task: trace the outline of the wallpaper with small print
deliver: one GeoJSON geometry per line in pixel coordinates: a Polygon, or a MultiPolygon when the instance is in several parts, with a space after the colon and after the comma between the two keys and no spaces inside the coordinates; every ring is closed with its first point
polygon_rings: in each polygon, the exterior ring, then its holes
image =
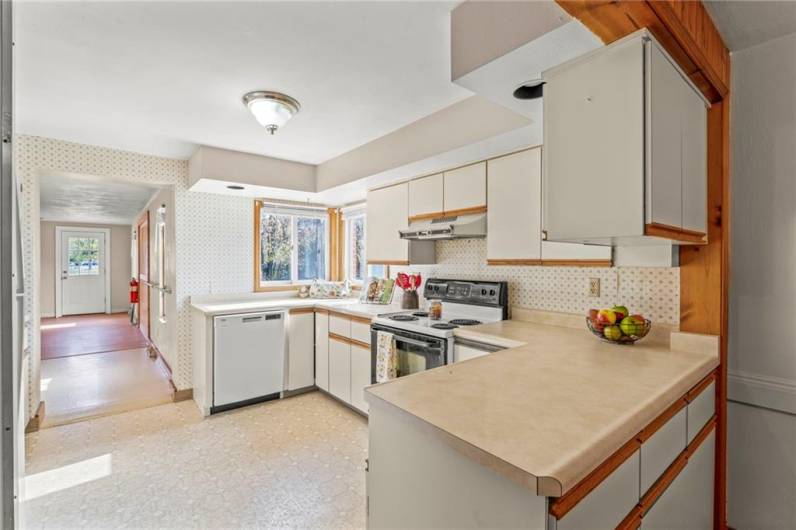
{"type": "Polygon", "coordinates": [[[679,268],[649,267],[616,267],[612,268],[525,266],[486,266],[486,239],[463,239],[459,240],[441,241],[436,242],[437,264],[430,265],[390,268],[391,276],[400,272],[419,272],[425,277],[498,281],[507,281],[509,285],[509,303],[530,308],[560,312],[584,314],[590,308],[598,308],[620,304],[627,306],[631,312],[643,314],[654,322],[679,325],[679,268]],[[589,278],[599,278],[601,285],[600,298],[588,297],[589,278]]]}

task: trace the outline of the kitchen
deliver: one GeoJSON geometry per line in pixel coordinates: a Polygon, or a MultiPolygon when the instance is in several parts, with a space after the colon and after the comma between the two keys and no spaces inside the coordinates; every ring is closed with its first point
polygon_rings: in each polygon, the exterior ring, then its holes
{"type": "MultiPolygon", "coordinates": [[[[214,458],[234,462],[235,472],[218,481],[255,480],[258,491],[227,496],[223,508],[199,483],[199,477],[225,475],[206,466],[192,472],[175,446],[160,457],[184,466],[178,505],[192,520],[158,509],[125,521],[136,526],[457,527],[610,528],[727,528],[727,452],[729,209],[729,53],[708,9],[684,13],[657,2],[612,5],[610,10],[566,2],[466,3],[423,7],[321,4],[257,6],[258,17],[279,12],[298,27],[301,19],[368,17],[370,39],[400,26],[393,17],[422,26],[411,53],[433,48],[434,75],[390,58],[413,74],[383,90],[394,105],[389,126],[363,117],[380,109],[369,88],[351,108],[352,121],[373,126],[358,132],[343,119],[334,135],[313,121],[332,114],[296,77],[293,63],[270,86],[251,81],[223,111],[236,117],[217,130],[230,131],[245,122],[245,141],[216,142],[200,121],[184,124],[200,132],[169,133],[190,143],[163,142],[159,156],[150,148],[55,139],[30,127],[16,138],[25,204],[36,202],[39,167],[173,185],[176,270],[170,313],[159,316],[172,341],[158,352],[167,363],[175,403],[129,413],[130,425],[146,425],[145,416],[158,422],[142,429],[156,447],[173,435],[194,453],[219,444],[214,458]],[[278,473],[260,481],[251,474],[272,466],[286,471],[286,515],[260,498],[275,491],[278,473]],[[424,82],[430,98],[409,113],[400,92],[422,94],[424,82]],[[169,409],[179,426],[168,436],[169,409]]],[[[32,498],[30,521],[58,526],[58,512],[70,496],[66,489],[32,498]]],[[[27,360],[25,420],[44,413],[35,354],[27,360]]],[[[57,446],[54,428],[29,434],[33,477],[49,472],[41,447],[57,446]]],[[[86,422],[85,429],[130,435],[115,417],[86,422]]],[[[140,478],[121,483],[131,465],[107,470],[120,491],[140,478]]],[[[52,460],[66,466],[87,455],[66,449],[52,460]]],[[[347,51],[348,42],[324,33],[316,40],[347,51]]],[[[317,50],[309,46],[291,51],[309,63],[317,50]]],[[[92,525],[84,508],[68,523],[92,525]]],[[[210,3],[200,9],[210,29],[215,7],[210,3]]],[[[123,523],[100,507],[103,525],[123,523]]],[[[130,452],[111,452],[120,463],[133,462],[130,452]]],[[[161,14],[179,19],[184,14],[172,5],[161,14]]],[[[387,59],[376,67],[389,79],[387,59]]]]}

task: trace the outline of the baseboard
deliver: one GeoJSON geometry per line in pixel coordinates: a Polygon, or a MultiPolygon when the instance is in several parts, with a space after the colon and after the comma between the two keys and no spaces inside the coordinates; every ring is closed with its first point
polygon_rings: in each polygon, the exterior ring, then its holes
{"type": "Polygon", "coordinates": [[[739,402],[788,413],[796,415],[796,380],[754,374],[738,371],[729,371],[728,376],[728,399],[739,402]]]}
{"type": "Polygon", "coordinates": [[[41,313],[40,316],[40,318],[55,318],[55,313],[41,313]]]}
{"type": "Polygon", "coordinates": [[[172,398],[174,402],[177,402],[191,400],[193,397],[193,389],[185,389],[183,390],[175,390],[172,398]]]}
{"type": "Polygon", "coordinates": [[[43,423],[45,415],[45,402],[41,400],[34,415],[29,421],[25,429],[25,434],[27,434],[38,431],[41,427],[43,423]]]}

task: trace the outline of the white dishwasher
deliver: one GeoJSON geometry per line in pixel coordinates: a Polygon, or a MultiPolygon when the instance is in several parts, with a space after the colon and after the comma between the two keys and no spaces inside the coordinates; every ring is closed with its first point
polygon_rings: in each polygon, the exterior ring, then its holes
{"type": "Polygon", "coordinates": [[[213,384],[213,403],[210,414],[270,399],[278,398],[283,389],[284,351],[284,313],[280,311],[264,312],[218,316],[214,317],[213,384]]]}

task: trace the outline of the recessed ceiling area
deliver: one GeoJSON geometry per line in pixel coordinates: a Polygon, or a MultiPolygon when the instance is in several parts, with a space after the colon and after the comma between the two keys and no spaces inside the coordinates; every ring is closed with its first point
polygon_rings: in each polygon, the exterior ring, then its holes
{"type": "Polygon", "coordinates": [[[133,223],[137,214],[143,209],[159,189],[155,186],[112,180],[98,177],[60,173],[41,175],[40,180],[40,216],[43,220],[69,222],[128,225],[133,223]]]}
{"type": "Polygon", "coordinates": [[[17,132],[170,157],[188,158],[200,144],[314,164],[321,163],[470,96],[471,92],[450,82],[450,12],[455,2],[58,2],[19,2],[15,7],[15,115],[17,132]],[[302,110],[272,137],[259,125],[240,99],[246,92],[262,89],[283,92],[299,100],[302,110]]]}
{"type": "Polygon", "coordinates": [[[704,2],[714,22],[717,26],[726,44],[731,51],[735,51],[759,44],[775,38],[796,32],[796,2],[790,1],[744,1],[715,0],[704,2]]]}

